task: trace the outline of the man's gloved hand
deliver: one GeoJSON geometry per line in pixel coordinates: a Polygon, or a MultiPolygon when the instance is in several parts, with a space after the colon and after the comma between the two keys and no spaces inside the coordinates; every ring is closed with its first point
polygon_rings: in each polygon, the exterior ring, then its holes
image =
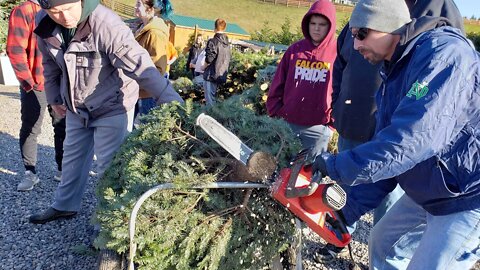
{"type": "Polygon", "coordinates": [[[322,154],[316,156],[313,164],[312,165],[312,171],[313,173],[320,172],[322,176],[323,177],[328,176],[328,174],[326,166],[326,162],[325,159],[331,154],[326,153],[322,153],[322,154]]]}

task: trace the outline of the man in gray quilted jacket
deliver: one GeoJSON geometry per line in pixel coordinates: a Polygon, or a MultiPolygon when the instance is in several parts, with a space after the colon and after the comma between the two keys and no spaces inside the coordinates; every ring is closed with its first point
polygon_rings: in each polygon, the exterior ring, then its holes
{"type": "Polygon", "coordinates": [[[47,101],[58,115],[66,115],[66,127],[67,133],[64,145],[63,172],[61,182],[56,190],[53,204],[46,211],[30,216],[30,222],[41,224],[61,218],[71,218],[79,211],[94,153],[97,157],[98,172],[101,176],[132,127],[134,107],[138,97],[139,86],[152,94],[158,104],[175,101],[182,102],[181,98],[174,90],[168,80],[164,79],[155,67],[148,53],[135,40],[131,31],[117,14],[109,9],[99,4],[97,0],[39,0],[43,11],[38,14],[35,32],[38,37],[38,44],[43,56],[45,83],[47,101]]]}

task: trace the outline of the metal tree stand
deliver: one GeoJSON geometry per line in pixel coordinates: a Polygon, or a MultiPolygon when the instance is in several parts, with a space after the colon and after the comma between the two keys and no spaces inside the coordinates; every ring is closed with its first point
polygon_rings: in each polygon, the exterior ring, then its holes
{"type": "MultiPolygon", "coordinates": [[[[137,201],[134,206],[130,215],[129,224],[129,235],[130,243],[128,261],[128,270],[135,270],[134,259],[136,252],[136,244],[134,240],[135,234],[136,217],[141,206],[149,197],[159,191],[179,188],[172,183],[164,183],[154,187],[145,192],[137,201]]],[[[124,255],[119,254],[112,250],[105,249],[100,251],[97,260],[98,270],[123,270],[127,269],[126,264],[126,259],[124,255]]],[[[215,182],[188,188],[191,189],[244,189],[265,188],[269,188],[269,186],[261,183],[239,182],[215,182]]],[[[295,252],[296,254],[293,264],[295,265],[297,270],[302,269],[301,262],[301,256],[300,252],[295,252]]],[[[278,262],[274,262],[273,269],[275,270],[284,268],[278,262]]],[[[297,243],[294,248],[295,249],[301,248],[299,244],[297,243]]],[[[300,241],[297,235],[297,241],[300,241]]]]}

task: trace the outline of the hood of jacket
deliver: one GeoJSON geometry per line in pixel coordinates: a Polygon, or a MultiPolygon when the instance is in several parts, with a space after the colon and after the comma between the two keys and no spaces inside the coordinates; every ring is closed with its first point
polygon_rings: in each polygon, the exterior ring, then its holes
{"type": "Polygon", "coordinates": [[[158,17],[153,17],[148,24],[147,24],[134,36],[138,36],[145,32],[152,30],[155,30],[160,31],[166,35],[168,38],[169,34],[169,29],[164,20],[158,17]]]}
{"type": "Polygon", "coordinates": [[[441,16],[449,20],[450,25],[461,30],[465,35],[463,18],[453,0],[406,0],[406,3],[409,9],[412,18],[419,18],[423,16],[428,16],[437,17],[441,16]]]}
{"type": "Polygon", "coordinates": [[[88,18],[99,4],[99,0],[82,0],[82,11],[80,19],[78,23],[79,24],[80,24],[88,18]]]}
{"type": "Polygon", "coordinates": [[[304,36],[307,40],[311,42],[311,38],[309,32],[309,27],[310,17],[313,15],[321,15],[325,17],[329,20],[330,24],[330,28],[326,36],[323,41],[319,45],[319,47],[325,47],[329,46],[333,42],[335,42],[336,20],[336,13],[334,5],[328,0],[319,0],[312,4],[309,10],[305,15],[302,20],[301,28],[304,36]]]}
{"type": "Polygon", "coordinates": [[[215,32],[214,38],[218,40],[218,42],[222,43],[224,46],[228,46],[228,39],[227,35],[223,32],[217,32],[216,34],[215,32]]]}
{"type": "Polygon", "coordinates": [[[430,30],[444,26],[452,26],[449,20],[443,17],[438,17],[424,16],[416,19],[412,19],[412,21],[404,26],[401,30],[401,35],[399,43],[397,45],[390,61],[385,61],[384,65],[385,73],[388,74],[393,66],[401,59],[406,49],[412,40],[416,39],[419,35],[430,30]]]}

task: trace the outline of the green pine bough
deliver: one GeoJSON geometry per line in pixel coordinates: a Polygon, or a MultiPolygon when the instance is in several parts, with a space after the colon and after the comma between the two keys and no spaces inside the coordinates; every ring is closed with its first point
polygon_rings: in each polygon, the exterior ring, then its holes
{"type": "MultiPolygon", "coordinates": [[[[244,53],[233,50],[226,81],[227,82],[218,86],[216,97],[220,101],[225,100],[235,95],[241,94],[254,86],[255,82],[258,81],[260,71],[270,65],[273,65],[276,70],[276,64],[279,59],[280,55],[268,55],[262,52],[257,53],[249,52],[244,53]]],[[[181,54],[176,62],[172,65],[172,69],[170,73],[170,78],[174,80],[173,86],[183,99],[192,99],[195,101],[201,101],[204,97],[202,87],[201,85],[195,85],[188,76],[192,76],[188,73],[185,73],[185,64],[182,64],[186,56],[181,54]]]]}
{"type": "Polygon", "coordinates": [[[100,223],[102,229],[94,244],[98,247],[111,249],[122,254],[128,254],[129,241],[128,232],[128,220],[134,204],[142,194],[152,187],[164,183],[173,183],[179,188],[155,193],[142,206],[137,217],[135,237],[137,248],[135,263],[138,269],[261,269],[268,266],[276,255],[286,250],[293,240],[294,230],[294,217],[282,206],[271,198],[268,189],[240,190],[236,189],[194,190],[189,187],[216,181],[244,181],[237,162],[214,141],[193,123],[202,111],[218,120],[253,149],[268,152],[277,157],[279,168],[286,167],[293,155],[300,150],[300,144],[285,122],[257,113],[258,104],[265,92],[258,85],[213,107],[202,107],[188,100],[184,105],[174,104],[163,105],[144,117],[145,124],[133,132],[122,146],[97,187],[98,206],[96,212],[96,222],[100,223]]]}

